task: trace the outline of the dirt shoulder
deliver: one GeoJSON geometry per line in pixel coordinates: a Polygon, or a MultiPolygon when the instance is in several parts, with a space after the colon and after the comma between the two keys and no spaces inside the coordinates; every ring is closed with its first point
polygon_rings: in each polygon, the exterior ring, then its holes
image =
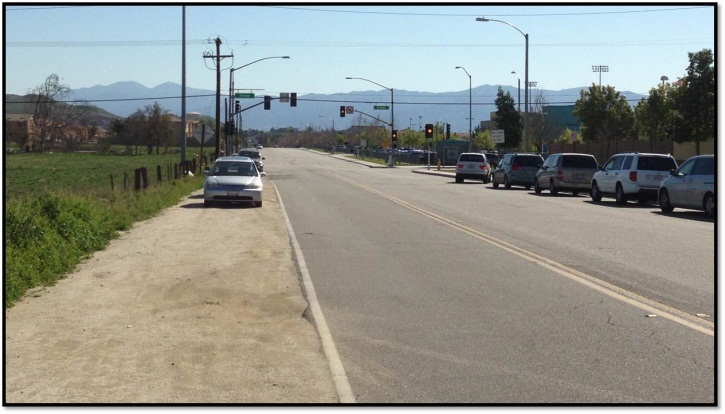
{"type": "Polygon", "coordinates": [[[274,189],[268,180],[262,208],[232,207],[204,208],[200,190],[157,217],[138,224],[78,266],[76,270],[54,286],[33,290],[5,314],[5,403],[336,403],[338,399],[316,329],[302,316],[307,306],[301,291],[284,217],[274,189]]]}

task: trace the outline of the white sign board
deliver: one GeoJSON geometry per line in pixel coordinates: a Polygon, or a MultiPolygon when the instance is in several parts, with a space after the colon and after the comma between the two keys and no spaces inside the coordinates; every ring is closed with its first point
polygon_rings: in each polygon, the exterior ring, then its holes
{"type": "Polygon", "coordinates": [[[492,143],[497,144],[506,142],[505,141],[504,134],[504,130],[491,130],[491,139],[492,143]]]}

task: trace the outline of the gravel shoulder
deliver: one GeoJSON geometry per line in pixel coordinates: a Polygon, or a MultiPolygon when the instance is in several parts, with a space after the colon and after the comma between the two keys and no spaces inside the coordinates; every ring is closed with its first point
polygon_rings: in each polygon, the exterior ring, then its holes
{"type": "Polygon", "coordinates": [[[236,207],[204,208],[201,190],[154,218],[140,223],[88,259],[54,286],[35,289],[5,313],[5,404],[120,403],[338,403],[338,398],[316,329],[305,317],[306,304],[301,289],[283,213],[271,182],[267,181],[262,208],[236,207]]]}

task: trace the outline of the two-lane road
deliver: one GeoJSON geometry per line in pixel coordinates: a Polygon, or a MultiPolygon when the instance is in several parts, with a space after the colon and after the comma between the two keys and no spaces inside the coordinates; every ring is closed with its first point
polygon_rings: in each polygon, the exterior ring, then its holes
{"type": "Polygon", "coordinates": [[[595,205],[586,197],[535,195],[530,191],[497,189],[477,183],[454,184],[451,178],[414,174],[407,168],[369,168],[300,149],[265,149],[267,177],[277,186],[303,253],[318,298],[357,400],[366,403],[663,403],[711,404],[715,401],[714,307],[714,223],[687,212],[670,216],[659,214],[656,207],[595,205]]]}

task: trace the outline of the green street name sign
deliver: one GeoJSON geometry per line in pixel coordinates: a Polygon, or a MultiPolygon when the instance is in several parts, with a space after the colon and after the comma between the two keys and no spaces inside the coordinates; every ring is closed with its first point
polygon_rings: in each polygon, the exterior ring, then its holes
{"type": "Polygon", "coordinates": [[[389,108],[389,106],[385,105],[375,105],[374,108],[376,110],[388,110],[389,108]]]}
{"type": "Polygon", "coordinates": [[[253,93],[235,93],[235,98],[255,98],[255,94],[253,93]]]}

